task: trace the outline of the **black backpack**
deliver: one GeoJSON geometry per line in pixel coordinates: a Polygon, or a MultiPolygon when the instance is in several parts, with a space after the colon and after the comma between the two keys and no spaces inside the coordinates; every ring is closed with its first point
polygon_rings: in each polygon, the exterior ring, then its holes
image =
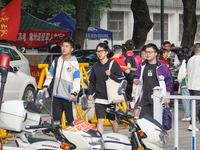
{"type": "MultiPolygon", "coordinates": [[[[135,61],[135,57],[138,55],[134,53],[134,55],[132,56],[128,56],[127,54],[123,55],[126,57],[125,64],[127,65],[129,62],[131,64],[131,68],[137,68],[136,62],[135,61]]],[[[126,74],[125,72],[125,76],[128,83],[133,83],[133,79],[135,71],[136,70],[131,70],[129,74],[126,74]]]]}

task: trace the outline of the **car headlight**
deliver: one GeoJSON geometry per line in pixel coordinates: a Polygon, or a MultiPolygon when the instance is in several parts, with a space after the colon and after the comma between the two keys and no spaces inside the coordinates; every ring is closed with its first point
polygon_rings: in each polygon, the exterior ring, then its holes
{"type": "Polygon", "coordinates": [[[160,144],[162,144],[164,146],[168,141],[169,136],[166,132],[160,131],[160,136],[159,134],[160,140],[160,144]]]}
{"type": "Polygon", "coordinates": [[[104,142],[102,137],[97,137],[83,136],[84,140],[91,146],[91,150],[103,150],[104,146],[104,142]]]}

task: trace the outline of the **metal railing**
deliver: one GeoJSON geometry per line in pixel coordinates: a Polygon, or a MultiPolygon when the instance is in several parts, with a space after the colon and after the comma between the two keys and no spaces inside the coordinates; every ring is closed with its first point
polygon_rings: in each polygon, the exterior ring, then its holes
{"type": "Polygon", "coordinates": [[[170,99],[174,99],[174,148],[175,150],[179,150],[179,145],[178,141],[179,137],[179,133],[178,116],[179,115],[178,108],[178,100],[181,99],[191,99],[192,101],[192,150],[196,150],[196,100],[200,100],[200,96],[194,96],[170,95],[162,95],[162,88],[161,88],[158,86],[156,86],[153,90],[153,94],[152,96],[153,100],[154,112],[154,119],[155,119],[162,124],[162,99],[166,99],[166,98],[170,99]]]}

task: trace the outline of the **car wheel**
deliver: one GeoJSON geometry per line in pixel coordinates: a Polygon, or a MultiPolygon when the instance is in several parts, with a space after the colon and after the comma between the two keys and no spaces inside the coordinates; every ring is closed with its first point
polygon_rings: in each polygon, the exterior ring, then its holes
{"type": "Polygon", "coordinates": [[[26,88],[23,95],[22,100],[26,100],[32,102],[34,102],[36,94],[35,95],[35,91],[33,87],[29,86],[27,87],[26,88]]]}

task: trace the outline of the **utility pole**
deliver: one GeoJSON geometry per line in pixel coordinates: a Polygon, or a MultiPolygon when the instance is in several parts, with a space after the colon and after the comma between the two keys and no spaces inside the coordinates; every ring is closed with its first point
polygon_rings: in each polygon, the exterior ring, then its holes
{"type": "Polygon", "coordinates": [[[161,0],[161,47],[163,47],[164,37],[164,0],[161,0]]]}

